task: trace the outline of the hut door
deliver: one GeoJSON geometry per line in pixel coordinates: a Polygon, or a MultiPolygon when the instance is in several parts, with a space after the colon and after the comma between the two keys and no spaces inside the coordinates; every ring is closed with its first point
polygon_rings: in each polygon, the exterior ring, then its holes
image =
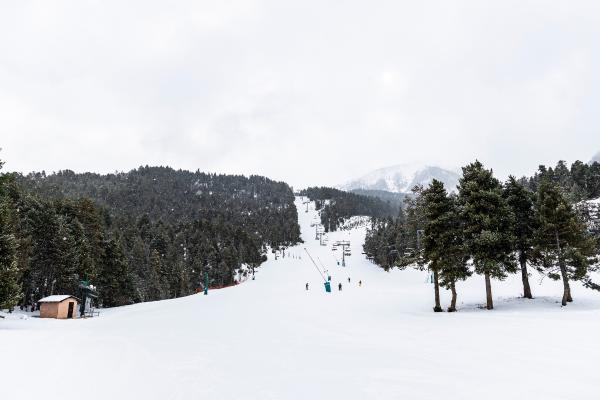
{"type": "Polygon", "coordinates": [[[69,302],[68,309],[68,313],[67,318],[73,318],[74,307],[74,303],[73,302],[69,302]]]}

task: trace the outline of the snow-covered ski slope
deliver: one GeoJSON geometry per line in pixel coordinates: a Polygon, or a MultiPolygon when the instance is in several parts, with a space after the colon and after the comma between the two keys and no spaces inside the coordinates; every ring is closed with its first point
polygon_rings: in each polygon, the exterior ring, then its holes
{"type": "MultiPolygon", "coordinates": [[[[329,245],[322,248],[314,238],[314,228],[310,226],[317,213],[312,209],[307,214],[298,199],[299,217],[305,244],[291,248],[285,258],[271,259],[261,267],[254,281],[202,295],[104,310],[99,318],[63,321],[19,318],[14,314],[0,321],[0,399],[303,399],[597,399],[599,390],[597,362],[600,358],[600,294],[573,285],[574,304],[560,308],[561,284],[545,280],[540,287],[538,274],[532,276],[533,301],[521,300],[519,276],[493,284],[496,309],[490,312],[479,308],[485,297],[483,277],[475,276],[459,286],[459,313],[432,313],[432,288],[425,272],[410,270],[387,273],[365,260],[361,250],[365,228],[329,234],[329,245]],[[305,246],[327,266],[333,278],[333,293],[325,293],[321,277],[303,251],[305,246]],[[336,265],[331,246],[334,240],[352,240],[352,254],[345,269],[336,265]],[[344,285],[340,293],[336,287],[339,281],[344,285]]],[[[444,306],[448,301],[448,293],[444,293],[444,306]]]]}

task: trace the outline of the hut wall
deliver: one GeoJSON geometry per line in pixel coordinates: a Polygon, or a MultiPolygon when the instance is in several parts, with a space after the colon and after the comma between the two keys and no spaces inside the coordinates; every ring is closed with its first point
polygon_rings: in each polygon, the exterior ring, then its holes
{"type": "Polygon", "coordinates": [[[49,318],[66,319],[68,315],[69,303],[73,303],[73,318],[77,318],[78,312],[77,302],[74,298],[70,298],[58,303],[42,303],[40,307],[40,318],[49,318]]]}

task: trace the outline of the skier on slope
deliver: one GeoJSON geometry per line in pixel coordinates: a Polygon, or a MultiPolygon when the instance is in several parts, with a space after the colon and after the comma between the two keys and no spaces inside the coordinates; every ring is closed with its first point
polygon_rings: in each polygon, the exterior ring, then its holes
{"type": "Polygon", "coordinates": [[[306,289],[308,292],[309,288],[309,283],[307,282],[305,286],[306,286],[306,289]]]}
{"type": "Polygon", "coordinates": [[[351,279],[349,276],[348,278],[348,283],[352,282],[351,281],[351,279]]]}
{"type": "Polygon", "coordinates": [[[359,280],[359,287],[363,286],[362,285],[362,280],[359,280]]]}
{"type": "Polygon", "coordinates": [[[341,281],[338,285],[338,290],[341,291],[342,289],[342,285],[341,281]]]}

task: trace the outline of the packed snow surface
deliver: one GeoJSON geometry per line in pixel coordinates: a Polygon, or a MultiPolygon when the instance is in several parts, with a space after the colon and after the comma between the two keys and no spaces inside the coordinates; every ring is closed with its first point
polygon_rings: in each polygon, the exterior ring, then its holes
{"type": "MultiPolygon", "coordinates": [[[[314,208],[306,214],[298,198],[299,217],[305,244],[288,249],[285,258],[271,256],[252,279],[238,286],[189,297],[104,310],[99,317],[81,320],[22,319],[15,313],[0,321],[0,398],[5,399],[281,399],[598,399],[597,363],[600,358],[600,295],[573,284],[575,302],[564,308],[560,307],[561,283],[543,280],[535,273],[530,277],[535,300],[520,299],[521,287],[517,274],[504,282],[493,281],[495,311],[480,309],[485,298],[484,279],[478,275],[459,285],[459,313],[432,313],[433,291],[426,272],[411,269],[387,273],[365,259],[361,253],[365,227],[329,234],[327,247],[314,240],[314,208]],[[333,293],[325,293],[319,271],[309,262],[304,246],[327,267],[332,277],[333,293]],[[345,268],[337,265],[342,250],[330,250],[335,240],[351,240],[351,254],[345,268]]],[[[446,307],[450,296],[443,292],[443,302],[446,307]]]]}

